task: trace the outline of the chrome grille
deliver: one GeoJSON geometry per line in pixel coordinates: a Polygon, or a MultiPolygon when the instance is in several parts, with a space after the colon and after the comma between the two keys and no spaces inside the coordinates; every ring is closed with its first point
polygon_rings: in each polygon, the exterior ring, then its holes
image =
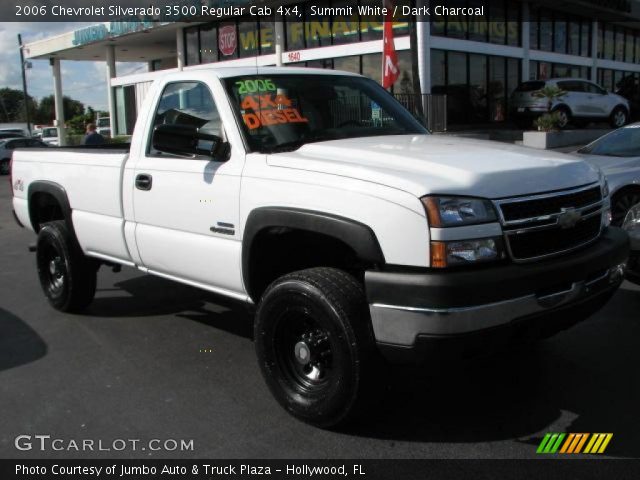
{"type": "Polygon", "coordinates": [[[499,200],[495,201],[503,228],[507,250],[514,261],[525,262],[556,255],[574,250],[595,240],[600,236],[604,203],[599,185],[592,185],[578,189],[532,196],[499,200]]]}

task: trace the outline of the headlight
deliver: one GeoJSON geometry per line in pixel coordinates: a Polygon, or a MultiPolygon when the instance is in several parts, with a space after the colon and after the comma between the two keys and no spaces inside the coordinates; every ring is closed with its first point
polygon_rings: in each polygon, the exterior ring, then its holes
{"type": "Polygon", "coordinates": [[[500,260],[506,257],[505,256],[502,239],[500,236],[493,238],[489,238],[470,240],[451,241],[447,242],[437,241],[431,241],[431,267],[436,268],[445,268],[455,266],[459,266],[483,262],[500,260]]]}
{"type": "Polygon", "coordinates": [[[425,208],[430,227],[444,227],[459,226],[493,222],[497,221],[497,217],[491,201],[483,199],[460,197],[436,196],[428,196],[421,199],[425,208]]]}

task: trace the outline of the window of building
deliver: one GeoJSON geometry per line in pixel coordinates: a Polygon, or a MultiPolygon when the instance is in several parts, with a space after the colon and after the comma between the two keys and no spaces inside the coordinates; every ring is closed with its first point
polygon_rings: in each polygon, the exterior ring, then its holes
{"type": "Polygon", "coordinates": [[[238,22],[238,43],[237,47],[240,58],[252,57],[259,55],[259,35],[258,22],[252,19],[243,19],[238,22]]]}
{"type": "Polygon", "coordinates": [[[545,11],[540,12],[539,31],[539,49],[543,51],[552,51],[553,41],[553,24],[551,14],[545,11]]]}
{"type": "Polygon", "coordinates": [[[382,56],[379,52],[374,54],[362,55],[362,73],[363,75],[372,79],[381,84],[382,78],[382,56]]]}
{"type": "Polygon", "coordinates": [[[360,56],[348,56],[346,57],[340,57],[334,58],[333,65],[334,70],[341,70],[359,74],[361,72],[360,63],[360,56]]]}
{"type": "Polygon", "coordinates": [[[184,30],[185,50],[185,60],[187,65],[196,65],[200,63],[200,57],[199,53],[200,49],[199,34],[199,29],[198,25],[193,27],[189,27],[184,30]]]}
{"type": "Polygon", "coordinates": [[[604,49],[603,54],[604,52],[603,59],[613,60],[614,58],[615,47],[614,42],[614,31],[612,25],[606,25],[604,29],[604,49]]]}
{"type": "Polygon", "coordinates": [[[218,61],[218,48],[217,27],[213,24],[200,27],[200,57],[201,63],[212,63],[218,61]]]}
{"type": "Polygon", "coordinates": [[[633,30],[627,29],[626,32],[625,44],[625,48],[624,61],[627,62],[634,62],[634,46],[635,48],[634,42],[635,36],[633,30]]]}
{"type": "Polygon", "coordinates": [[[619,27],[616,27],[614,31],[614,46],[615,44],[614,51],[614,59],[620,61],[624,61],[625,45],[625,30],[619,27]]]}
{"type": "Polygon", "coordinates": [[[581,26],[580,22],[570,21],[568,24],[568,32],[567,53],[573,55],[580,55],[581,41],[580,32],[581,26]]]}
{"type": "Polygon", "coordinates": [[[561,53],[567,53],[567,23],[564,17],[556,13],[554,23],[554,32],[553,36],[554,40],[554,52],[561,53]]]}
{"type": "Polygon", "coordinates": [[[259,23],[259,49],[261,55],[271,54],[275,52],[275,37],[274,16],[268,17],[261,17],[259,23]]]}
{"type": "MultiPolygon", "coordinates": [[[[333,16],[331,23],[331,27],[332,43],[335,45],[359,42],[359,18],[357,12],[357,8],[353,8],[354,12],[352,16],[333,16]]],[[[349,0],[333,0],[332,7],[337,8],[350,6],[354,3],[349,0]]]]}
{"type": "Polygon", "coordinates": [[[135,85],[128,85],[115,87],[116,125],[114,130],[116,135],[132,135],[137,115],[136,97],[135,90],[135,85]]]}
{"type": "Polygon", "coordinates": [[[587,20],[583,20],[581,23],[580,40],[581,47],[580,48],[580,54],[583,56],[591,56],[591,29],[592,25],[591,21],[587,20]]]}

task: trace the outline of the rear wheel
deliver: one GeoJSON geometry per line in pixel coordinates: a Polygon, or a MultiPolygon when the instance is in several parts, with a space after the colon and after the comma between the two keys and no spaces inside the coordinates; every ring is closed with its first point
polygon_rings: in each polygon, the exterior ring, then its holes
{"type": "Polygon", "coordinates": [[[8,175],[10,172],[10,160],[8,159],[3,159],[1,160],[0,161],[0,175],[8,175]]]}
{"type": "Polygon", "coordinates": [[[66,312],[75,312],[80,311],[89,305],[94,298],[96,286],[97,268],[98,263],[86,257],[80,249],[64,221],[55,221],[44,224],[38,235],[36,259],[39,277],[42,288],[51,305],[58,310],[66,312]]]}
{"type": "Polygon", "coordinates": [[[619,128],[624,126],[628,121],[628,113],[626,109],[622,107],[616,107],[611,114],[610,119],[610,123],[613,128],[619,128]]]}
{"type": "Polygon", "coordinates": [[[571,115],[569,109],[563,106],[556,108],[553,113],[557,116],[557,127],[560,129],[564,129],[568,126],[571,121],[571,115]]]}
{"type": "Polygon", "coordinates": [[[331,268],[313,268],[288,274],[275,281],[264,294],[256,315],[255,334],[256,352],[265,381],[278,402],[291,414],[301,420],[320,427],[333,427],[348,420],[360,407],[361,401],[372,398],[366,396],[365,389],[370,388],[375,349],[364,292],[361,285],[350,275],[343,271],[331,268]]]}

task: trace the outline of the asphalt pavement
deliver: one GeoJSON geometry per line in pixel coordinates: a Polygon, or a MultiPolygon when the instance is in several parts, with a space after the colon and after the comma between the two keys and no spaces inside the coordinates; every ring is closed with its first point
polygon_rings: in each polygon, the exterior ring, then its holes
{"type": "Polygon", "coordinates": [[[604,455],[627,458],[640,456],[640,289],[626,282],[606,307],[588,321],[539,344],[456,366],[433,365],[426,369],[395,369],[390,380],[380,381],[380,410],[367,419],[341,431],[324,431],[306,425],[288,416],[270,396],[260,374],[252,346],[252,316],[241,306],[214,295],[125,268],[120,274],[101,268],[96,299],[83,316],[58,313],[48,305],[37,280],[34,255],[26,249],[36,238],[29,230],[19,228],[11,215],[11,194],[6,176],[0,178],[0,438],[0,458],[533,458],[537,446],[546,432],[610,432],[615,434],[604,455]],[[120,452],[118,440],[140,440],[120,452]],[[158,439],[165,449],[151,452],[151,439],[158,439]],[[188,450],[172,449],[176,444],[166,440],[185,441],[188,450]],[[93,441],[93,450],[82,447],[83,440],[93,441]]]}

